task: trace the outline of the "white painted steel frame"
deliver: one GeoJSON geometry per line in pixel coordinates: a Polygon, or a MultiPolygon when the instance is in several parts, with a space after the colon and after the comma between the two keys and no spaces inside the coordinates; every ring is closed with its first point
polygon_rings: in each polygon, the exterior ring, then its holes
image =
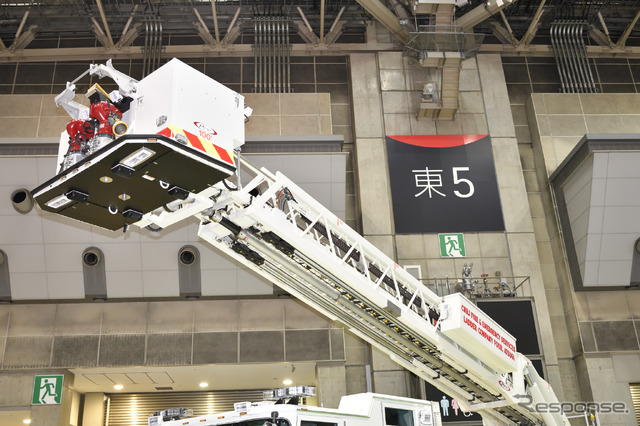
{"type": "Polygon", "coordinates": [[[503,412],[522,421],[543,422],[549,425],[568,425],[568,420],[561,415],[531,413],[519,404],[516,395],[526,395],[525,378],[529,383],[528,390],[535,402],[558,402],[552,390],[535,372],[531,362],[521,354],[516,354],[517,370],[509,374],[497,374],[479,359],[442,334],[428,312],[444,309],[440,298],[281,173],[272,174],[265,169],[258,170],[244,159],[240,159],[242,166],[257,175],[246,187],[231,192],[221,183],[207,190],[205,194],[190,194],[191,205],[156,216],[149,214],[137,225],[155,224],[164,227],[194,215],[201,220],[198,236],[334,321],[340,322],[358,336],[390,356],[394,361],[459,401],[462,408],[480,413],[486,426],[515,424],[503,412]],[[270,232],[282,239],[293,251],[293,255],[285,253],[264,240],[263,235],[270,232]],[[239,244],[259,255],[263,263],[257,264],[232,249],[233,244],[239,244]],[[221,224],[226,219],[240,228],[240,232],[234,233],[221,224]],[[257,189],[261,193],[257,196],[249,195],[257,189]],[[287,192],[282,203],[277,199],[287,192]],[[336,247],[339,242],[345,250],[336,247]],[[371,272],[376,268],[380,275],[371,272]],[[482,392],[482,399],[475,398],[482,392]]]}

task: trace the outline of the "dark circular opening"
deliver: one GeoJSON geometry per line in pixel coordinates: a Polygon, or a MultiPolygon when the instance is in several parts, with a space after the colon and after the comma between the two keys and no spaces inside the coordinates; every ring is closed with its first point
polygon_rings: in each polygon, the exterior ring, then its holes
{"type": "Polygon", "coordinates": [[[195,254],[192,250],[186,249],[185,249],[180,252],[179,257],[180,260],[183,264],[188,265],[192,264],[195,260],[196,258],[195,254]]]}
{"type": "Polygon", "coordinates": [[[121,135],[127,132],[127,125],[123,123],[120,123],[116,125],[114,129],[114,133],[117,135],[121,135]]]}
{"type": "Polygon", "coordinates": [[[13,194],[12,201],[15,203],[20,203],[24,202],[27,198],[27,192],[23,190],[19,190],[13,194]]]}
{"type": "Polygon", "coordinates": [[[93,266],[97,265],[100,259],[98,254],[92,251],[88,251],[90,252],[86,252],[83,256],[83,259],[84,263],[88,266],[93,266]]]}

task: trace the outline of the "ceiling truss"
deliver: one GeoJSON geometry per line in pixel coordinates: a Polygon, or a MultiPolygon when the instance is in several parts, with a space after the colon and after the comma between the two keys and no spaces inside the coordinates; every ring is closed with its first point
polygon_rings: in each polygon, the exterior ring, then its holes
{"type": "MultiPolygon", "coordinates": [[[[401,46],[407,42],[409,33],[422,25],[440,24],[436,5],[433,14],[419,12],[427,0],[297,0],[220,1],[202,0],[91,0],[86,2],[81,0],[6,0],[0,2],[0,62],[43,56],[29,50],[38,50],[41,46],[30,46],[34,40],[53,38],[96,38],[104,53],[114,55],[135,55],[144,38],[143,23],[154,18],[163,25],[165,39],[186,40],[163,43],[163,55],[171,45],[196,45],[205,50],[237,52],[247,50],[238,43],[251,45],[252,21],[255,16],[274,13],[289,16],[299,38],[294,44],[307,43],[306,50],[369,50],[378,43],[372,38],[371,20],[386,28],[401,46]],[[242,34],[249,37],[239,41],[242,34]]],[[[540,54],[549,43],[549,27],[559,19],[584,21],[591,46],[602,52],[635,54],[640,43],[640,0],[457,0],[455,9],[444,20],[469,32],[486,34],[485,44],[503,44],[500,48],[485,45],[482,50],[497,50],[519,54],[540,54]]]]}

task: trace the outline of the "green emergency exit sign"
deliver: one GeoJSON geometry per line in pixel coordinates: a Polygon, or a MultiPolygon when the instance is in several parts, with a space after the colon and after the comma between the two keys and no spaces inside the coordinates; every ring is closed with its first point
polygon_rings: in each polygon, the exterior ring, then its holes
{"type": "Polygon", "coordinates": [[[32,397],[32,405],[52,405],[61,403],[63,381],[64,375],[35,375],[34,386],[32,397]]]}
{"type": "Polygon", "coordinates": [[[441,257],[466,257],[466,249],[464,241],[463,233],[452,233],[450,234],[438,234],[440,250],[441,257]]]}

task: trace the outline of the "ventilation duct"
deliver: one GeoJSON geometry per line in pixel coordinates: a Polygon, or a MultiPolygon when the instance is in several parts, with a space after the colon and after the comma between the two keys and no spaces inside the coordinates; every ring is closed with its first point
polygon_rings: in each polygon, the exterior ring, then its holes
{"type": "Polygon", "coordinates": [[[288,17],[283,15],[264,15],[254,17],[254,24],[255,40],[254,45],[255,65],[255,74],[254,93],[290,93],[290,56],[289,23],[288,17]]]}
{"type": "Polygon", "coordinates": [[[560,77],[562,90],[563,93],[596,93],[596,87],[592,73],[589,66],[583,34],[584,30],[587,25],[586,21],[557,21],[551,24],[550,31],[551,41],[556,63],[560,77]]]}

